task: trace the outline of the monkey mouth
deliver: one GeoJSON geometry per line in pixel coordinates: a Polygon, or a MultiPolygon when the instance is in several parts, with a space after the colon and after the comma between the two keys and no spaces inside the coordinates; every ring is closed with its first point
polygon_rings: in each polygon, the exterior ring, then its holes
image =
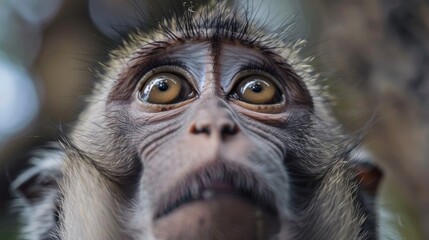
{"type": "Polygon", "coordinates": [[[162,194],[154,218],[156,220],[160,219],[179,209],[183,206],[202,201],[213,201],[213,199],[229,197],[237,199],[252,204],[258,208],[277,217],[277,210],[275,202],[275,195],[265,182],[258,178],[251,170],[238,166],[222,163],[217,163],[203,168],[191,173],[165,194],[162,194]]]}

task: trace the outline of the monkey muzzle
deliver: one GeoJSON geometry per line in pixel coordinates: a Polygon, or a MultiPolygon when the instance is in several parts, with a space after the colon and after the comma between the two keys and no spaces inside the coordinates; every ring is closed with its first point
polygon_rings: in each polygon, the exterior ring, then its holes
{"type": "Polygon", "coordinates": [[[169,228],[177,228],[178,232],[187,231],[203,232],[215,230],[220,231],[234,231],[242,233],[245,232],[252,232],[253,236],[260,234],[266,236],[268,232],[277,232],[279,227],[278,216],[278,212],[275,206],[273,194],[268,186],[249,170],[238,166],[230,166],[227,164],[217,163],[195,172],[191,174],[161,197],[154,219],[155,225],[164,225],[169,228]]]}

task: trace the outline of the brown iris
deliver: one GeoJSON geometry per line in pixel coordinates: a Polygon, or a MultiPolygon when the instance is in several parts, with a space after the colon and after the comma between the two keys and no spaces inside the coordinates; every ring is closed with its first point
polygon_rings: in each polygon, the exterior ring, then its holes
{"type": "Polygon", "coordinates": [[[269,104],[273,104],[277,103],[281,101],[281,95],[277,87],[271,80],[266,77],[262,76],[248,76],[241,81],[233,94],[233,97],[241,101],[251,104],[260,105],[269,104]]]}
{"type": "Polygon", "coordinates": [[[148,103],[155,104],[172,104],[180,102],[188,99],[196,95],[192,88],[186,80],[181,77],[174,74],[168,73],[162,73],[156,75],[149,79],[143,88],[139,95],[140,99],[148,103]]]}

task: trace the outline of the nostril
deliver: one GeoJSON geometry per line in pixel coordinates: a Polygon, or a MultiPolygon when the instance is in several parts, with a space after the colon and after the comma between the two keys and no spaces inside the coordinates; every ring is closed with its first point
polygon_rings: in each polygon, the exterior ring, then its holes
{"type": "Polygon", "coordinates": [[[214,130],[216,135],[218,134],[223,137],[224,137],[237,134],[239,130],[238,126],[232,122],[226,121],[221,121],[217,123],[201,122],[203,123],[197,122],[193,123],[190,128],[190,133],[195,135],[199,134],[203,134],[208,136],[212,135],[214,130]]]}
{"type": "Polygon", "coordinates": [[[205,124],[193,124],[193,126],[192,126],[190,131],[192,132],[190,133],[197,134],[203,134],[210,135],[211,131],[209,125],[205,124]]]}
{"type": "Polygon", "coordinates": [[[224,124],[221,128],[221,135],[223,136],[230,135],[234,135],[238,132],[238,128],[237,125],[233,124],[224,124]]]}

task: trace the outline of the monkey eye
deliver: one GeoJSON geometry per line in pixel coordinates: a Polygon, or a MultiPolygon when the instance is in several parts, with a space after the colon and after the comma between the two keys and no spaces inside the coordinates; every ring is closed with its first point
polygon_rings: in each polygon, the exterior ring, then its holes
{"type": "Polygon", "coordinates": [[[260,105],[264,105],[275,104],[279,103],[284,99],[281,92],[273,81],[267,77],[260,75],[252,75],[246,77],[242,79],[234,90],[231,95],[232,98],[249,104],[260,105]]]}
{"type": "Polygon", "coordinates": [[[173,104],[193,98],[197,94],[190,85],[187,80],[180,76],[170,73],[161,73],[153,76],[147,82],[139,92],[139,97],[142,101],[153,104],[173,104]]]}

